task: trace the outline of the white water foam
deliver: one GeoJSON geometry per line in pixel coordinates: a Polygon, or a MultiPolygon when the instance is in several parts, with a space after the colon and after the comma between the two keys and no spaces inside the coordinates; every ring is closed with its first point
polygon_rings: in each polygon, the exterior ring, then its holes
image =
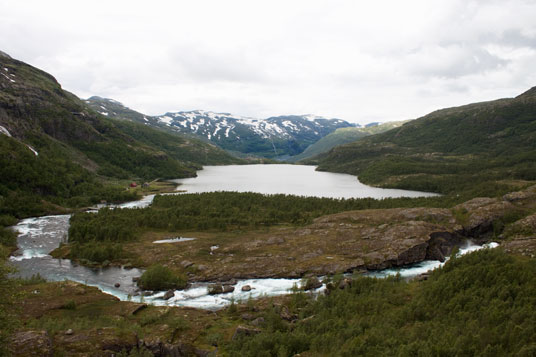
{"type": "Polygon", "coordinates": [[[175,237],[177,238],[173,238],[160,240],[153,241],[152,243],[162,244],[163,243],[177,243],[182,242],[195,240],[197,238],[179,237],[175,237]]]}

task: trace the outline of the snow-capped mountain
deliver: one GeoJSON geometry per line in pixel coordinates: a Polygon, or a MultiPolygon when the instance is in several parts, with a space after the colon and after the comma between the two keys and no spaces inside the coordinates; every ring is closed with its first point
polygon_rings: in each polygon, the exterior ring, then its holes
{"type": "Polygon", "coordinates": [[[267,157],[293,156],[300,153],[309,146],[338,128],[351,127],[356,126],[340,119],[328,119],[312,115],[298,115],[271,117],[266,119],[258,119],[238,116],[227,113],[218,113],[200,110],[191,111],[169,112],[160,116],[147,116],[132,110],[113,100],[97,97],[92,97],[85,101],[90,106],[101,114],[109,117],[132,120],[163,128],[170,131],[194,135],[209,141],[227,150],[267,157]]]}
{"type": "Polygon", "coordinates": [[[226,149],[247,153],[251,153],[267,157],[275,157],[295,154],[303,151],[306,147],[339,128],[353,126],[353,125],[341,119],[329,119],[308,115],[300,115],[271,117],[267,119],[258,119],[236,116],[226,113],[217,113],[197,110],[195,111],[168,113],[154,118],[161,124],[173,130],[184,133],[190,133],[205,138],[226,149]]]}

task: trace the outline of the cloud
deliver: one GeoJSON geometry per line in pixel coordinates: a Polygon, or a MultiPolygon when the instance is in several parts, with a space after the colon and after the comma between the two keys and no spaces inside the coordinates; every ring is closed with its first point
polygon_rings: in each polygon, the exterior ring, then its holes
{"type": "Polygon", "coordinates": [[[503,96],[514,96],[536,84],[533,68],[536,58],[536,2],[521,0],[485,1],[440,0],[431,2],[423,0],[361,2],[345,0],[248,1],[244,0],[162,1],[151,3],[135,0],[76,2],[71,1],[3,0],[0,4],[0,49],[17,58],[44,69],[58,78],[64,87],[82,97],[97,95],[114,98],[135,109],[151,114],[158,114],[172,110],[204,109],[257,117],[297,113],[312,113],[364,123],[417,117],[435,109],[503,96]]]}

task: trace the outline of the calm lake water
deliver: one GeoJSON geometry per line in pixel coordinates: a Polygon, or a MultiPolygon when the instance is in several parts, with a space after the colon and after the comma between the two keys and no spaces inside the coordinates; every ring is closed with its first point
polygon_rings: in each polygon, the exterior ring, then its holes
{"type": "Polygon", "coordinates": [[[344,174],[315,171],[315,166],[278,164],[276,165],[239,165],[217,166],[205,166],[195,178],[173,180],[180,184],[179,190],[185,190],[189,193],[196,193],[218,191],[256,192],[266,194],[289,194],[303,196],[310,196],[334,198],[359,198],[370,197],[374,198],[401,197],[419,197],[436,196],[437,194],[424,192],[377,188],[365,185],[359,182],[355,176],[344,174]]]}

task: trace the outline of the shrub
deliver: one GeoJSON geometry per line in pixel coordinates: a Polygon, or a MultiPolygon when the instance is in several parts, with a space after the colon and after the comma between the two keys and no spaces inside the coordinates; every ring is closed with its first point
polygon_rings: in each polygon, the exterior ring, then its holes
{"type": "Polygon", "coordinates": [[[121,245],[117,243],[111,243],[97,242],[93,241],[85,244],[80,243],[76,243],[72,245],[70,258],[81,260],[83,259],[94,262],[101,263],[105,261],[111,261],[124,258],[126,255],[121,245]]]}
{"type": "Polygon", "coordinates": [[[185,277],[177,274],[168,268],[161,265],[155,265],[150,267],[143,273],[138,282],[138,284],[142,289],[149,290],[159,290],[178,289],[182,289],[186,287],[187,281],[185,277]]]}

